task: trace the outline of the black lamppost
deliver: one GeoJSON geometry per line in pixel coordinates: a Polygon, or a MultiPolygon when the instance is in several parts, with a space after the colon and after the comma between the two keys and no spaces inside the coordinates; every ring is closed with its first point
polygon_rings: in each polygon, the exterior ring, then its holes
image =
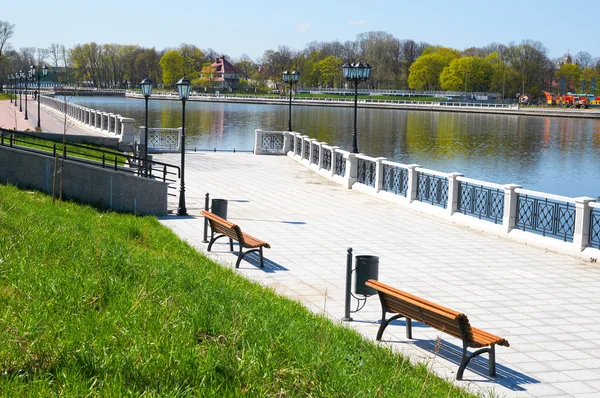
{"type": "Polygon", "coordinates": [[[17,84],[16,82],[17,78],[17,74],[15,73],[11,75],[13,83],[14,104],[15,108],[17,105],[17,84]]]}
{"type": "Polygon", "coordinates": [[[288,127],[288,131],[292,131],[291,115],[292,113],[292,86],[297,84],[299,80],[300,74],[296,69],[291,73],[286,70],[283,73],[283,81],[287,84],[289,84],[289,110],[288,127]]]}
{"type": "Polygon", "coordinates": [[[23,111],[22,106],[22,81],[24,77],[24,74],[22,70],[20,70],[18,74],[19,76],[19,111],[21,112],[23,111]]]}
{"type": "Polygon", "coordinates": [[[183,216],[187,215],[187,211],[185,201],[185,184],[184,180],[185,166],[185,103],[189,96],[191,89],[191,84],[189,80],[184,77],[177,82],[176,84],[180,98],[182,102],[182,124],[181,145],[181,170],[180,187],[179,204],[177,212],[177,215],[183,216]]]}
{"type": "Polygon", "coordinates": [[[25,115],[24,119],[27,120],[28,120],[28,115],[27,111],[28,107],[28,77],[31,77],[31,69],[25,73],[24,72],[25,82],[25,115]]]}
{"type": "MultiPolygon", "coordinates": [[[[40,84],[41,78],[39,68],[37,71],[37,76],[36,73],[36,69],[34,65],[31,65],[30,69],[31,71],[32,76],[36,77],[37,83],[37,106],[38,110],[37,119],[37,125],[38,129],[41,129],[40,106],[40,93],[41,89],[40,84]]],[[[41,70],[44,77],[47,75],[48,69],[47,65],[45,65],[41,70]]]]}
{"type": "Polygon", "coordinates": [[[346,63],[342,66],[344,78],[348,81],[350,81],[354,83],[355,92],[354,97],[354,121],[353,142],[353,146],[352,153],[358,153],[357,136],[357,88],[359,83],[368,79],[371,71],[371,67],[368,63],[364,64],[359,62],[351,64],[346,63]]]}
{"type": "Polygon", "coordinates": [[[12,103],[12,94],[10,81],[11,79],[11,75],[7,75],[7,91],[8,89],[10,100],[11,105],[12,103]]]}
{"type": "Polygon", "coordinates": [[[149,173],[148,160],[148,140],[149,136],[148,131],[148,103],[152,90],[152,81],[146,76],[140,83],[141,90],[143,95],[145,99],[145,126],[144,149],[144,166],[146,177],[149,173]]]}

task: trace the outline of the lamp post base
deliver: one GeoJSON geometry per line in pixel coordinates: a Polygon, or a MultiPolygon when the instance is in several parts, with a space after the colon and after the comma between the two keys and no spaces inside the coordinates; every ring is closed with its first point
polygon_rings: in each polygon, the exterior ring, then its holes
{"type": "Polygon", "coordinates": [[[340,319],[345,322],[349,322],[353,321],[353,318],[349,317],[344,317],[340,319]]]}

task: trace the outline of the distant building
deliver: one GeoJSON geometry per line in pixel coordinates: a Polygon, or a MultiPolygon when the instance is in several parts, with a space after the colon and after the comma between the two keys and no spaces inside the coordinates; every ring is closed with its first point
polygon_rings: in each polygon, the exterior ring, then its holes
{"type": "Polygon", "coordinates": [[[234,89],[239,87],[241,75],[230,62],[226,60],[225,56],[221,56],[216,59],[214,63],[210,65],[215,68],[216,74],[217,76],[215,80],[215,87],[226,88],[230,87],[234,89]]]}

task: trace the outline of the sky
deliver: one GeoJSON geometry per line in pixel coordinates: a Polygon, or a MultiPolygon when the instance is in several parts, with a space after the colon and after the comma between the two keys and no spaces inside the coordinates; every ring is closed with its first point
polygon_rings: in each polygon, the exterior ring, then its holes
{"type": "Polygon", "coordinates": [[[192,44],[202,49],[211,49],[237,59],[244,54],[256,61],[268,50],[284,45],[294,50],[302,50],[311,41],[355,40],[358,34],[370,31],[385,31],[400,39],[410,39],[462,50],[471,47],[481,47],[494,42],[505,44],[530,39],[542,42],[552,59],[569,52],[573,55],[580,51],[587,51],[594,57],[600,57],[600,39],[597,17],[600,13],[600,1],[592,0],[581,6],[571,6],[569,2],[552,0],[540,1],[438,0],[416,1],[391,0],[367,1],[310,0],[281,2],[260,0],[190,1],[173,0],[119,1],[111,0],[95,1],[67,0],[18,2],[6,0],[0,7],[0,20],[16,24],[14,34],[10,42],[13,48],[30,47],[47,48],[52,43],[64,44],[67,48],[92,41],[101,44],[116,43],[154,47],[158,50],[176,47],[183,43],[192,44]]]}

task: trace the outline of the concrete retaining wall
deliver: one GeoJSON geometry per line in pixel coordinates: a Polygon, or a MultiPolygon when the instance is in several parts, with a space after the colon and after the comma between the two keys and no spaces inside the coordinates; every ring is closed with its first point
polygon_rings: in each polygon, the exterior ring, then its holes
{"type": "MultiPolygon", "coordinates": [[[[63,198],[70,199],[97,207],[111,209],[116,211],[147,215],[163,216],[167,214],[167,183],[155,180],[138,177],[127,173],[94,167],[79,163],[66,160],[62,176],[63,180],[62,184],[63,198]]],[[[0,147],[0,183],[16,185],[21,188],[36,189],[51,194],[52,189],[54,166],[54,159],[48,156],[6,147],[0,147]]]]}

